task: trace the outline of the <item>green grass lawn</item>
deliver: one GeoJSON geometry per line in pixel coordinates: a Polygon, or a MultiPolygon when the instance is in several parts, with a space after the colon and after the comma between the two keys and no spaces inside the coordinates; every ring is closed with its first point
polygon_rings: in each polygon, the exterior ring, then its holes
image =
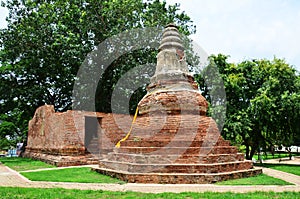
{"type": "MultiPolygon", "coordinates": [[[[72,182],[95,183],[125,183],[118,180],[95,172],[90,170],[90,168],[70,168],[68,169],[52,170],[33,172],[26,172],[20,173],[29,179],[33,181],[43,181],[64,182],[72,182]]],[[[263,174],[253,177],[245,178],[241,179],[231,180],[215,183],[218,185],[292,185],[292,184],[279,179],[275,178],[263,174]]]]}
{"type": "MultiPolygon", "coordinates": [[[[289,157],[289,154],[287,153],[283,153],[279,154],[279,153],[274,154],[274,155],[273,157],[271,153],[267,153],[267,157],[264,153],[262,156],[262,158],[263,160],[274,159],[289,157]]],[[[254,158],[258,161],[259,159],[257,154],[252,157],[254,158]]]]}
{"type": "Polygon", "coordinates": [[[55,166],[48,164],[45,163],[41,161],[29,159],[29,158],[10,157],[9,157],[1,157],[0,160],[3,164],[17,171],[21,171],[38,169],[45,168],[54,168],[55,166]]]}
{"type": "MultiPolygon", "coordinates": [[[[231,192],[223,193],[214,193],[210,192],[200,193],[194,193],[190,192],[182,193],[167,193],[155,194],[149,193],[127,192],[94,191],[92,190],[76,190],[56,188],[52,189],[26,188],[12,187],[0,187],[0,198],[6,199],[15,198],[13,199],[39,198],[48,199],[57,198],[82,199],[86,198],[93,199],[104,198],[117,199],[128,198],[126,199],[143,198],[152,199],[157,198],[178,199],[183,198],[187,199],[196,198],[238,198],[236,199],[253,198],[261,199],[268,198],[300,198],[300,193],[296,192],[285,192],[281,193],[267,192],[254,192],[241,194],[229,193],[231,192]]],[[[118,183],[124,183],[124,182],[102,175],[90,170],[90,168],[84,167],[79,168],[72,168],[31,172],[20,172],[25,176],[32,180],[52,181],[61,182],[69,182],[118,183]]],[[[267,176],[263,174],[258,176],[242,179],[226,181],[217,183],[217,185],[285,185],[290,184],[281,180],[267,176]]],[[[1,158],[0,161],[11,168],[19,170],[30,170],[40,168],[45,168],[54,167],[41,162],[28,159],[18,158],[1,158]]],[[[291,170],[300,172],[300,166],[272,165],[263,165],[272,168],[290,172],[291,170]]]]}
{"type": "MultiPolygon", "coordinates": [[[[79,168],[69,168],[65,169],[49,170],[33,172],[21,172],[23,175],[33,181],[42,181],[65,182],[71,182],[94,183],[123,183],[125,182],[94,172],[90,168],[84,167],[79,168]]],[[[26,158],[0,158],[0,161],[7,166],[15,170],[20,171],[32,170],[36,169],[45,168],[53,168],[54,166],[47,164],[43,162],[26,158]]],[[[259,175],[259,176],[241,179],[233,180],[226,181],[217,183],[219,185],[289,185],[290,183],[265,175],[259,175]]],[[[300,166],[278,165],[270,165],[264,164],[260,166],[265,166],[276,169],[300,175],[300,166]]]]}
{"type": "Polygon", "coordinates": [[[274,198],[278,199],[289,198],[300,198],[300,193],[294,192],[285,192],[281,193],[267,192],[262,192],[238,193],[232,193],[228,192],[224,193],[211,193],[213,192],[197,193],[188,192],[180,193],[161,193],[157,194],[149,193],[127,192],[96,191],[90,190],[81,190],[63,189],[57,188],[51,189],[29,188],[20,188],[2,187],[0,193],[0,198],[7,199],[30,199],[34,198],[39,199],[39,198],[46,199],[104,199],[137,199],[135,198],[144,199],[200,199],[208,199],[212,198],[217,199],[267,199],[274,198]]]}
{"type": "Polygon", "coordinates": [[[40,181],[61,182],[71,182],[90,183],[126,183],[124,182],[119,180],[105,175],[102,175],[94,171],[91,171],[91,169],[87,167],[82,167],[80,168],[69,168],[63,169],[49,170],[33,172],[21,172],[22,175],[33,181],[40,181]]]}
{"type": "Polygon", "coordinates": [[[294,174],[300,176],[300,166],[298,165],[284,165],[268,164],[258,164],[261,166],[273,169],[279,170],[285,172],[294,174]]]}
{"type": "Polygon", "coordinates": [[[239,179],[224,181],[215,183],[218,185],[294,185],[291,183],[287,182],[280,179],[275,178],[264,174],[260,174],[260,175],[252,177],[247,178],[243,178],[239,179]]]}

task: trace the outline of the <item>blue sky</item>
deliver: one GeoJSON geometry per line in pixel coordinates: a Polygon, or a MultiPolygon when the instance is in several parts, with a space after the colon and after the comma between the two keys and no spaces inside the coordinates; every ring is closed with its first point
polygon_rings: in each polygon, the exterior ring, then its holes
{"type": "Polygon", "coordinates": [[[300,71],[300,1],[296,0],[167,0],[168,3],[180,3],[182,8],[192,19],[197,27],[197,33],[191,37],[209,54],[216,54],[220,53],[231,56],[230,61],[236,62],[240,62],[247,59],[259,59],[264,58],[271,59],[275,56],[278,58],[284,58],[287,62],[295,67],[300,71]]]}
{"type": "MultiPolygon", "coordinates": [[[[275,56],[279,58],[285,58],[288,63],[296,67],[300,72],[300,1],[296,0],[167,0],[167,2],[172,4],[177,3],[181,3],[181,9],[187,13],[192,19],[197,27],[197,33],[191,37],[199,45],[209,54],[216,54],[221,53],[231,56],[230,61],[235,62],[239,62],[248,59],[257,59],[264,58],[271,59],[275,56]]],[[[5,18],[8,13],[5,9],[0,8],[0,28],[6,28],[5,18]]]]}

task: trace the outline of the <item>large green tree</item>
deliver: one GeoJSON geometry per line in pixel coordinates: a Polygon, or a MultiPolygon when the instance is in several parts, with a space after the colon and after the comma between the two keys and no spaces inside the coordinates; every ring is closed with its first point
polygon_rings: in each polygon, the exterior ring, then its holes
{"type": "MultiPolygon", "coordinates": [[[[89,52],[96,49],[99,44],[112,36],[124,31],[137,28],[164,26],[172,21],[180,27],[180,31],[188,36],[196,31],[189,17],[184,13],[179,12],[179,4],[167,6],[165,1],[153,0],[146,1],[138,0],[76,0],[72,1],[52,0],[9,0],[1,6],[5,6],[9,11],[9,15],[7,19],[8,27],[0,31],[0,58],[1,62],[0,73],[0,114],[2,122],[1,127],[1,138],[7,134],[18,135],[26,132],[27,123],[37,107],[46,104],[54,105],[56,111],[64,111],[72,108],[72,92],[78,69],[89,52]],[[9,127],[7,122],[14,125],[9,127]]],[[[96,103],[98,111],[110,111],[111,92],[118,79],[126,72],[137,65],[151,62],[155,59],[156,49],[146,48],[132,52],[115,60],[102,76],[98,84],[96,103]]],[[[139,93],[143,93],[144,89],[140,89],[139,93]]],[[[138,98],[140,94],[132,99],[138,98]]]]}
{"type": "MultiPolygon", "coordinates": [[[[226,118],[222,134],[225,138],[231,140],[234,144],[246,146],[246,158],[251,160],[255,153],[261,148],[265,150],[269,147],[276,145],[281,145],[290,146],[299,135],[300,109],[300,94],[299,75],[295,69],[285,62],[285,60],[275,58],[272,60],[251,60],[242,62],[237,64],[229,63],[227,61],[228,56],[221,55],[211,56],[212,65],[216,66],[222,78],[226,92],[226,118]]],[[[209,75],[213,72],[209,67],[203,72],[204,77],[209,75]]],[[[205,87],[204,94],[209,94],[209,88],[205,87]]],[[[204,79],[199,78],[200,81],[204,79]]]]}

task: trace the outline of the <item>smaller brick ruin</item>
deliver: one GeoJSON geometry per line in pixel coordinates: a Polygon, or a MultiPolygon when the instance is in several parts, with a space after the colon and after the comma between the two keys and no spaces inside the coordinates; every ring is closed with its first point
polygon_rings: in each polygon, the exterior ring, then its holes
{"type": "Polygon", "coordinates": [[[125,128],[130,128],[125,115],[115,115],[97,112],[75,111],[71,110],[62,113],[54,111],[54,107],[51,105],[44,105],[36,110],[33,119],[29,121],[28,140],[24,156],[40,160],[58,166],[68,166],[92,164],[99,164],[99,155],[112,151],[113,145],[125,135],[124,131],[119,126],[121,125],[125,128]],[[116,119],[120,121],[118,125],[113,121],[116,119]]]}

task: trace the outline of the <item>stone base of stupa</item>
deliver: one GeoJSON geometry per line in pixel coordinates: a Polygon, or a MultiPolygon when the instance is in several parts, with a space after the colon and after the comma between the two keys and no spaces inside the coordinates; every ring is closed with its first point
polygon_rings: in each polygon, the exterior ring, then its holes
{"type": "Polygon", "coordinates": [[[253,176],[262,173],[262,169],[254,169],[251,161],[244,160],[244,155],[238,152],[237,148],[233,146],[222,138],[215,122],[212,118],[206,116],[208,107],[208,103],[199,91],[185,61],[184,49],[177,27],[171,24],[164,30],[157,58],[157,64],[155,74],[150,80],[150,84],[147,89],[148,92],[138,104],[139,116],[133,125],[131,135],[125,137],[119,148],[115,148],[113,152],[109,153],[100,160],[99,168],[95,169],[97,172],[115,177],[127,182],[136,183],[164,183],[188,184],[195,183],[199,184],[216,182],[226,180],[253,176]]]}
{"type": "Polygon", "coordinates": [[[39,160],[58,167],[74,166],[85,165],[90,165],[97,164],[99,163],[99,159],[93,155],[87,153],[83,155],[65,155],[55,154],[57,155],[51,154],[43,153],[39,151],[32,152],[35,150],[26,149],[26,150],[22,157],[30,158],[35,160],[39,160]]]}
{"type": "Polygon", "coordinates": [[[210,184],[222,181],[234,179],[244,178],[248,177],[255,176],[263,172],[259,169],[244,170],[220,173],[204,174],[206,173],[135,173],[123,171],[119,171],[110,169],[102,168],[93,168],[93,170],[102,174],[114,177],[129,183],[146,183],[153,184],[151,183],[158,184],[210,184]]]}
{"type": "Polygon", "coordinates": [[[237,148],[233,146],[221,137],[214,120],[209,117],[191,114],[181,115],[162,115],[159,114],[150,116],[142,116],[138,118],[135,124],[131,135],[126,141],[122,142],[120,148],[116,148],[104,158],[100,160],[99,168],[94,169],[96,172],[118,178],[124,181],[132,183],[159,183],[182,184],[199,184],[214,183],[220,181],[254,176],[262,173],[262,169],[254,169],[252,162],[244,159],[244,155],[238,152],[237,148]]]}

